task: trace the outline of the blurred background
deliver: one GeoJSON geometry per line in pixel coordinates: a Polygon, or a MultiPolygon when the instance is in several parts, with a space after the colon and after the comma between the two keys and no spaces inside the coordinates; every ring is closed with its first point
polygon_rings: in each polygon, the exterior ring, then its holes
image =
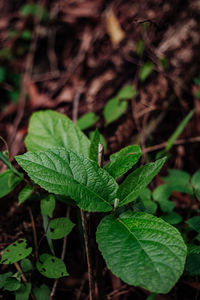
{"type": "MultiPolygon", "coordinates": [[[[105,160],[108,160],[109,155],[130,144],[140,144],[143,151],[143,163],[151,161],[166,153],[169,157],[164,169],[182,169],[192,174],[200,168],[200,35],[200,0],[175,0],[171,1],[149,0],[130,1],[108,0],[53,0],[30,1],[24,0],[1,0],[0,6],[0,135],[7,142],[11,160],[15,163],[13,159],[15,155],[25,152],[24,139],[27,133],[29,118],[35,110],[53,109],[70,117],[90,138],[94,133],[95,128],[99,129],[105,150],[105,160]]],[[[21,234],[24,229],[21,223],[24,217],[24,207],[17,207],[15,194],[7,197],[12,206],[2,201],[0,219],[4,225],[1,230],[1,241],[6,244],[21,234]]],[[[81,262],[75,259],[70,268],[76,279],[61,283],[70,290],[68,299],[77,299],[79,294],[71,291],[81,285],[81,280],[86,268],[85,264],[79,269],[81,262]]],[[[125,288],[124,298],[108,298],[112,299],[130,299],[134,293],[136,299],[145,299],[146,292],[131,287],[125,288]]],[[[184,287],[182,285],[169,296],[164,296],[158,299],[183,299],[184,287]]],[[[187,209],[190,203],[187,197],[176,195],[179,202],[178,207],[182,205],[187,209]]],[[[27,235],[31,233],[29,215],[26,222],[27,235]]],[[[153,187],[161,183],[161,178],[157,177],[153,187]]],[[[71,255],[77,257],[78,253],[71,250],[71,255]]],[[[1,171],[5,170],[5,165],[1,164],[1,171]]],[[[1,150],[6,149],[3,141],[1,150]]],[[[192,299],[190,293],[185,299],[192,299]]],[[[113,289],[116,281],[112,279],[113,289]]],[[[38,224],[42,221],[37,217],[38,224]]],[[[81,294],[87,296],[87,292],[81,294]]]]}
{"type": "Polygon", "coordinates": [[[160,144],[166,142],[186,115],[195,108],[195,114],[180,138],[185,139],[173,148],[173,164],[177,167],[187,167],[193,171],[199,164],[198,158],[200,126],[198,120],[200,108],[199,103],[200,94],[199,51],[200,39],[199,30],[200,2],[196,0],[186,1],[175,1],[141,0],[136,2],[132,1],[77,1],[73,0],[65,1],[2,1],[0,5],[1,18],[0,23],[0,133],[8,142],[12,156],[24,151],[23,141],[26,131],[29,118],[32,112],[41,109],[54,109],[67,115],[75,121],[88,112],[94,112],[88,117],[94,120],[89,122],[90,127],[87,133],[97,127],[104,136],[108,145],[107,155],[128,144],[140,143],[143,149],[160,144]],[[116,97],[120,90],[130,84],[134,88],[128,99],[122,97],[118,102],[111,103],[109,107],[118,106],[119,112],[117,116],[111,117],[111,122],[106,119],[105,114],[109,115],[112,111],[105,112],[105,107],[109,100],[116,97]],[[123,106],[122,100],[128,100],[123,106]]]}

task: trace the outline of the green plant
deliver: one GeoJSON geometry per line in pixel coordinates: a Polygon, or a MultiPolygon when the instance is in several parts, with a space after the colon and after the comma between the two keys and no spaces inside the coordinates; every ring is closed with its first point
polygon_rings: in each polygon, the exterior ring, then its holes
{"type": "MultiPolygon", "coordinates": [[[[100,136],[97,130],[91,141],[81,131],[78,126],[65,116],[56,112],[48,110],[34,113],[31,118],[25,142],[28,152],[16,157],[17,162],[27,173],[31,180],[31,184],[38,184],[51,194],[41,200],[41,210],[45,230],[52,254],[42,253],[36,263],[37,270],[43,275],[50,278],[57,278],[68,275],[66,268],[62,260],[56,257],[55,258],[52,239],[62,238],[70,233],[74,225],[68,218],[60,218],[51,220],[55,204],[56,197],[70,197],[75,205],[81,209],[82,219],[89,270],[90,299],[94,299],[94,288],[91,273],[95,274],[90,265],[90,252],[94,250],[88,240],[86,222],[83,211],[88,211],[90,216],[93,213],[100,213],[101,221],[97,227],[93,226],[99,248],[109,269],[117,276],[130,285],[140,286],[154,293],[168,293],[183,273],[187,250],[186,246],[178,230],[160,218],[143,211],[133,211],[132,206],[138,197],[142,197],[147,206],[152,202],[145,188],[159,171],[167,158],[163,158],[135,169],[127,176],[119,186],[116,181],[137,163],[141,155],[140,147],[136,145],[125,147],[110,157],[110,162],[101,168],[100,154],[98,147],[100,136]]],[[[30,255],[32,249],[27,247],[25,240],[21,239],[5,249],[0,262],[5,264],[16,263],[30,255]]],[[[33,190],[29,187],[19,198],[21,203],[27,200],[33,190]]],[[[27,285],[17,284],[16,293],[21,289],[26,289],[28,296],[31,290],[31,284],[27,285]]]]}

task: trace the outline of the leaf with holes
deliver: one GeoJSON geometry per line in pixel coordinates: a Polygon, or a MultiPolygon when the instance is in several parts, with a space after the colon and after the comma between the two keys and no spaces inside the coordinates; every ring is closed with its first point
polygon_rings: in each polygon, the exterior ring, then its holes
{"type": "Polygon", "coordinates": [[[110,158],[111,161],[106,165],[105,165],[104,169],[112,176],[116,179],[128,171],[133,165],[137,163],[137,162],[141,156],[141,148],[137,145],[131,145],[122,149],[118,152],[111,155],[110,158]]]}
{"type": "Polygon", "coordinates": [[[49,228],[50,226],[50,238],[53,239],[60,239],[64,237],[69,234],[75,225],[75,224],[71,222],[68,218],[62,217],[61,218],[57,218],[50,221],[49,228]]]}
{"type": "Polygon", "coordinates": [[[11,264],[19,261],[23,259],[29,255],[32,251],[32,249],[31,247],[27,248],[27,243],[25,239],[21,239],[10,245],[6,248],[4,249],[3,254],[1,258],[0,263],[5,264],[11,264]]]}
{"type": "Polygon", "coordinates": [[[69,275],[66,269],[66,267],[63,261],[59,258],[52,256],[48,254],[43,254],[39,257],[39,261],[36,262],[36,266],[39,272],[43,275],[49,278],[58,278],[69,275]]]}
{"type": "Polygon", "coordinates": [[[64,115],[54,111],[48,110],[44,111],[35,112],[31,117],[28,129],[28,134],[26,137],[25,142],[26,146],[29,151],[36,151],[62,147],[66,149],[70,149],[76,152],[88,157],[89,151],[90,142],[86,135],[82,132],[76,124],[72,122],[69,118],[64,115]]]}
{"type": "Polygon", "coordinates": [[[142,167],[137,169],[130,174],[119,187],[117,194],[117,198],[121,199],[120,200],[119,206],[122,206],[131,202],[137,198],[140,194],[143,189],[147,186],[162,167],[166,160],[166,157],[163,158],[158,160],[153,163],[150,163],[142,167]]]}
{"type": "Polygon", "coordinates": [[[140,286],[152,292],[159,293],[168,293],[179,278],[183,271],[187,252],[186,246],[178,230],[162,220],[154,216],[140,212],[135,213],[129,212],[116,218],[112,215],[106,216],[99,224],[96,235],[98,246],[108,266],[113,273],[127,283],[136,286],[140,286]]]}
{"type": "Polygon", "coordinates": [[[22,155],[16,157],[17,162],[18,162],[33,180],[43,188],[52,193],[58,194],[67,195],[76,201],[78,206],[83,209],[89,211],[98,212],[111,211],[113,202],[116,197],[116,193],[118,186],[114,179],[106,171],[101,168],[94,162],[86,158],[71,151],[62,149],[43,151],[45,152],[28,152],[22,155]]]}

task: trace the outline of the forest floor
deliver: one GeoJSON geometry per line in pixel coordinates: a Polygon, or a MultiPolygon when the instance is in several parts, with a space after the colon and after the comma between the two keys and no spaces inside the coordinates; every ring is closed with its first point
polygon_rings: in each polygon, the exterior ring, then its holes
{"type": "MultiPolygon", "coordinates": [[[[94,112],[99,118],[96,125],[85,131],[86,135],[97,127],[107,141],[107,149],[105,153],[105,160],[113,153],[130,144],[140,144],[143,151],[143,163],[155,160],[156,153],[165,147],[167,141],[184,118],[194,108],[194,115],[170,151],[170,157],[161,173],[150,186],[151,190],[161,183],[161,175],[166,174],[168,169],[182,169],[192,174],[200,168],[200,99],[198,78],[200,78],[200,57],[199,53],[200,41],[199,29],[200,21],[200,0],[179,1],[141,0],[137,1],[91,0],[86,1],[72,0],[55,1],[42,0],[37,3],[46,8],[34,16],[27,14],[22,8],[29,2],[24,0],[16,1],[4,1],[0,5],[1,18],[0,23],[0,135],[7,141],[11,160],[18,169],[14,156],[26,152],[24,142],[30,116],[35,111],[43,109],[53,109],[66,115],[76,122],[78,118],[88,112],[94,112]],[[113,97],[126,85],[133,85],[136,93],[132,99],[128,100],[128,108],[117,120],[106,126],[103,113],[106,102],[113,97]],[[141,78],[141,70],[146,63],[148,74],[145,78],[141,78]]],[[[43,237],[42,219],[39,213],[39,206],[33,202],[19,206],[16,198],[21,187],[17,187],[15,191],[0,200],[0,250],[23,235],[30,244],[33,240],[32,215],[36,226],[36,230],[39,240],[43,237]]],[[[67,260],[68,270],[71,276],[60,280],[57,289],[56,299],[88,299],[87,264],[83,259],[80,234],[77,229],[77,235],[69,236],[67,247],[67,260]]],[[[149,293],[141,288],[128,286],[106,270],[105,274],[107,299],[125,300],[134,299],[146,299],[149,293]]],[[[169,294],[156,296],[155,300],[180,299],[199,299],[200,284],[197,277],[182,277],[169,294]]],[[[183,203],[186,211],[190,204],[186,194],[176,193],[171,200],[176,202],[177,210],[183,203]]],[[[56,209],[55,216],[62,216],[66,215],[66,205],[59,203],[56,209]]],[[[77,212],[71,208],[70,218],[77,223],[77,212]]],[[[62,242],[57,242],[56,251],[59,257],[62,250],[62,242]]],[[[13,299],[10,293],[3,292],[3,299],[13,299]]],[[[46,280],[46,284],[51,287],[53,281],[46,280]]],[[[5,166],[1,164],[1,172],[5,171],[5,166]]],[[[39,279],[33,275],[33,279],[37,283],[39,279]]],[[[1,150],[5,150],[3,142],[1,150]]]]}

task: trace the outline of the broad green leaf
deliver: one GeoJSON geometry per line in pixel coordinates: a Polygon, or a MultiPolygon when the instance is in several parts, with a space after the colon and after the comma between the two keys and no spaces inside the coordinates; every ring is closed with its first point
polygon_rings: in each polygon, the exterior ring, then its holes
{"type": "Polygon", "coordinates": [[[90,112],[88,113],[87,113],[82,116],[77,120],[77,124],[80,129],[83,130],[87,129],[96,124],[96,123],[99,119],[99,118],[94,112],[90,112]]]}
{"type": "Polygon", "coordinates": [[[197,216],[193,217],[186,221],[187,224],[193,229],[197,232],[200,233],[200,216],[197,216]]]}
{"type": "Polygon", "coordinates": [[[148,61],[146,62],[145,62],[140,71],[139,75],[139,79],[143,82],[146,80],[153,71],[154,67],[154,64],[152,62],[148,61]]]}
{"type": "Polygon", "coordinates": [[[176,225],[180,223],[180,221],[181,223],[183,219],[181,215],[180,215],[175,212],[169,212],[171,213],[163,214],[161,217],[163,220],[172,225],[176,225]]]}
{"type": "Polygon", "coordinates": [[[5,282],[7,278],[12,277],[13,273],[11,272],[6,272],[8,273],[0,274],[0,288],[1,290],[4,286],[5,282]]]}
{"type": "Polygon", "coordinates": [[[15,293],[15,300],[28,300],[29,298],[29,297],[31,290],[31,283],[27,283],[26,285],[22,284],[21,285],[20,289],[18,289],[15,293]]]}
{"type": "Polygon", "coordinates": [[[51,218],[53,214],[53,212],[55,208],[56,203],[55,198],[53,195],[48,195],[48,196],[42,199],[40,203],[41,214],[44,215],[46,215],[50,217],[51,218]]]}
{"type": "Polygon", "coordinates": [[[133,85],[128,85],[124,87],[118,92],[118,93],[116,97],[117,98],[122,100],[122,99],[126,100],[124,99],[130,99],[134,96],[136,92],[133,85]]]}
{"type": "Polygon", "coordinates": [[[36,300],[49,300],[49,299],[51,292],[47,285],[43,284],[38,288],[34,288],[33,291],[33,293],[36,298],[36,300]]]}
{"type": "Polygon", "coordinates": [[[194,113],[194,110],[191,110],[181,122],[178,126],[174,132],[168,140],[167,145],[166,143],[165,151],[169,151],[174,144],[174,143],[181,134],[184,129],[185,128],[192,117],[194,113]]]}
{"type": "Polygon", "coordinates": [[[128,105],[127,101],[123,100],[120,100],[120,99],[116,97],[109,100],[106,104],[104,108],[104,115],[106,126],[113,122],[123,115],[127,109],[128,105]]]}
{"type": "Polygon", "coordinates": [[[192,179],[191,181],[193,186],[196,190],[200,190],[200,170],[199,170],[193,174],[192,179]]]}
{"type": "Polygon", "coordinates": [[[98,163],[98,148],[100,141],[100,134],[98,130],[96,128],[96,130],[91,140],[91,142],[89,152],[89,158],[97,163],[98,163]]]}
{"type": "Polygon", "coordinates": [[[17,176],[11,170],[7,170],[0,174],[0,198],[4,197],[5,196],[11,192],[21,181],[22,179],[17,176]]]}
{"type": "Polygon", "coordinates": [[[131,202],[137,198],[140,194],[143,189],[147,186],[162,167],[166,160],[166,157],[163,158],[158,160],[153,163],[150,163],[142,167],[137,169],[130,174],[119,187],[118,191],[117,192],[117,196],[120,200],[119,206],[122,206],[131,202]]]}
{"type": "MultiPolygon", "coordinates": [[[[104,148],[104,152],[106,152],[107,148],[107,144],[105,139],[103,135],[100,133],[99,132],[100,140],[100,144],[102,144],[104,148]]],[[[93,139],[96,131],[91,131],[89,134],[89,136],[91,141],[91,143],[93,139]]]]}
{"type": "Polygon", "coordinates": [[[31,178],[32,180],[51,193],[67,195],[77,202],[77,205],[84,210],[96,212],[101,211],[111,211],[113,202],[116,197],[116,193],[118,186],[114,179],[104,170],[101,168],[94,162],[86,158],[71,151],[68,151],[64,149],[53,149],[48,151],[38,152],[28,152],[22,155],[16,157],[17,162],[21,165],[31,178]]]}
{"type": "Polygon", "coordinates": [[[79,128],[76,124],[72,122],[69,118],[64,115],[54,111],[48,110],[36,112],[31,116],[29,125],[28,130],[28,134],[25,140],[26,147],[30,151],[37,151],[63,147],[68,150],[70,149],[76,152],[88,157],[89,151],[90,141],[86,136],[79,128]]]}
{"type": "Polygon", "coordinates": [[[58,218],[51,220],[49,225],[50,229],[50,238],[53,239],[60,239],[64,237],[69,234],[75,225],[75,224],[71,222],[68,218],[63,217],[59,217],[61,218],[58,218]]]}
{"type": "Polygon", "coordinates": [[[5,281],[4,286],[4,290],[13,291],[15,291],[19,289],[21,285],[21,284],[16,278],[12,277],[8,277],[5,281]]]}
{"type": "Polygon", "coordinates": [[[23,272],[27,272],[32,270],[33,268],[32,262],[28,259],[26,258],[24,259],[20,262],[21,267],[23,272]]]}
{"type": "Polygon", "coordinates": [[[19,240],[10,245],[6,248],[4,249],[3,254],[0,261],[1,264],[11,264],[23,259],[29,255],[32,251],[32,249],[31,247],[27,248],[27,244],[25,239],[19,239],[19,240]]]}
{"type": "Polygon", "coordinates": [[[137,145],[131,145],[122,149],[118,152],[110,156],[110,160],[111,160],[104,168],[112,177],[116,179],[128,171],[133,165],[137,163],[137,162],[141,156],[141,148],[137,145]]]}
{"type": "Polygon", "coordinates": [[[139,212],[135,213],[130,212],[124,214],[117,218],[112,215],[106,216],[99,224],[96,235],[98,246],[108,266],[113,273],[127,283],[136,286],[140,286],[152,292],[159,293],[168,293],[177,281],[183,272],[187,249],[181,236],[178,230],[169,224],[154,216],[144,213],[139,212]]]}
{"type": "Polygon", "coordinates": [[[29,186],[25,186],[20,192],[18,195],[18,203],[19,205],[26,201],[31,195],[33,192],[33,187],[29,186]]]}
{"type": "Polygon", "coordinates": [[[47,277],[50,278],[58,278],[69,275],[67,272],[66,267],[63,261],[59,258],[52,256],[48,254],[43,254],[39,257],[39,261],[36,262],[36,266],[38,270],[42,275],[47,277]]]}

